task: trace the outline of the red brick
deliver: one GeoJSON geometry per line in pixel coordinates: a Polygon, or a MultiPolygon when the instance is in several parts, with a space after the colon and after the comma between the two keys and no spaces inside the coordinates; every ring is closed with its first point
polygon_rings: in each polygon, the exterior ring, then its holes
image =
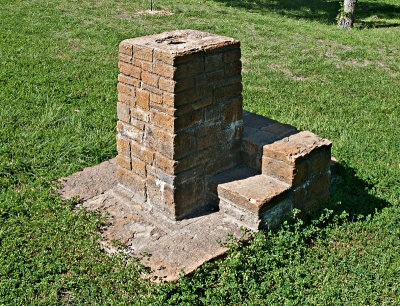
{"type": "Polygon", "coordinates": [[[133,57],[138,59],[151,62],[153,59],[153,50],[150,48],[142,46],[134,45],[133,48],[133,57]]]}
{"type": "Polygon", "coordinates": [[[160,78],[158,75],[151,73],[147,71],[143,71],[141,77],[142,77],[142,81],[147,84],[154,87],[158,87],[159,79],[160,78]]]}
{"type": "Polygon", "coordinates": [[[140,68],[133,65],[122,62],[119,62],[118,65],[120,72],[126,75],[139,79],[141,78],[141,70],[140,68]]]}
{"type": "Polygon", "coordinates": [[[170,93],[166,92],[164,92],[163,95],[163,102],[168,105],[174,107],[175,105],[175,94],[170,93]]]}
{"type": "Polygon", "coordinates": [[[132,56],[132,45],[126,41],[122,41],[119,46],[119,51],[120,53],[125,54],[131,56],[132,56]]]}
{"type": "MultiPolygon", "coordinates": [[[[136,105],[143,109],[148,110],[149,108],[150,96],[149,92],[145,91],[146,90],[137,89],[136,94],[136,105]]],[[[146,120],[141,120],[144,121],[146,120]]]]}
{"type": "Polygon", "coordinates": [[[140,80],[139,80],[135,78],[130,77],[123,74],[119,74],[118,76],[118,80],[123,83],[136,87],[140,87],[140,80]]]}
{"type": "Polygon", "coordinates": [[[269,176],[273,177],[281,181],[291,185],[294,179],[295,173],[295,168],[286,164],[282,162],[277,161],[264,156],[263,155],[262,162],[262,173],[269,176]]]}
{"type": "Polygon", "coordinates": [[[173,93],[182,91],[193,87],[194,83],[193,78],[188,78],[175,81],[174,80],[161,77],[159,83],[159,88],[166,91],[173,93]]]}
{"type": "Polygon", "coordinates": [[[203,108],[211,104],[212,102],[212,97],[207,97],[203,99],[202,99],[191,104],[187,104],[183,106],[178,107],[178,109],[176,109],[175,115],[178,116],[180,116],[189,112],[203,108]]]}
{"type": "Polygon", "coordinates": [[[174,76],[176,68],[174,66],[168,65],[162,62],[155,62],[153,65],[153,71],[154,73],[167,78],[171,78],[171,80],[174,76]]]}
{"type": "Polygon", "coordinates": [[[119,102],[117,104],[117,111],[118,119],[127,123],[129,123],[130,119],[130,108],[127,104],[119,102]]]}

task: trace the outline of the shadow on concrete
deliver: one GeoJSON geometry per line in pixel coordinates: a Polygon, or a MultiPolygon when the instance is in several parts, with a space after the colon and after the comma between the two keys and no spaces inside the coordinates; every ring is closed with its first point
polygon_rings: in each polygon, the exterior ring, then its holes
{"type": "MultiPolygon", "coordinates": [[[[335,19],[338,14],[340,6],[339,1],[327,0],[213,0],[215,1],[224,3],[226,6],[240,8],[256,13],[263,13],[272,12],[289,17],[299,19],[308,19],[318,21],[322,23],[331,24],[337,23],[335,19]]],[[[365,2],[358,2],[356,8],[356,23],[368,17],[374,17],[378,19],[383,19],[387,20],[400,18],[400,6],[383,3],[365,2]]],[[[397,25],[388,23],[387,26],[398,26],[397,25]]]]}

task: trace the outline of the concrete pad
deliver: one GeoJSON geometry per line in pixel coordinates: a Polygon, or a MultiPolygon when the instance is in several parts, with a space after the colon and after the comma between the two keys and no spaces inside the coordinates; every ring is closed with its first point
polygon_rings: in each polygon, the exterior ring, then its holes
{"type": "Polygon", "coordinates": [[[177,280],[181,274],[185,275],[191,273],[205,262],[221,256],[227,252],[228,248],[216,241],[226,242],[228,238],[227,233],[239,238],[242,234],[237,224],[232,218],[220,212],[216,212],[179,221],[173,221],[154,211],[148,210],[134,201],[129,191],[116,183],[115,176],[117,165],[114,159],[73,174],[69,177],[60,179],[64,186],[59,189],[60,196],[67,200],[80,195],[81,202],[76,209],[83,207],[90,210],[108,213],[107,221],[110,224],[100,230],[102,237],[101,244],[105,250],[111,254],[118,251],[111,240],[116,240],[120,242],[126,247],[125,252],[130,256],[140,258],[141,263],[155,271],[149,276],[156,281],[170,281],[177,280]]]}

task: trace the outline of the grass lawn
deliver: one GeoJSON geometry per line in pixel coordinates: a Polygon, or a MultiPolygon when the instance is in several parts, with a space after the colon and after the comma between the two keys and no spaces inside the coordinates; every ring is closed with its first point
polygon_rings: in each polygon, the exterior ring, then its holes
{"type": "Polygon", "coordinates": [[[400,0],[360,0],[357,8],[355,29],[348,31],[339,30],[334,23],[339,7],[338,1],[320,0],[206,0],[156,1],[156,8],[173,12],[172,16],[134,14],[149,8],[150,0],[0,0],[0,304],[55,303],[111,304],[115,303],[260,304],[333,304],[340,303],[357,304],[400,303],[400,0]],[[242,42],[244,109],[314,132],[333,141],[333,154],[340,162],[340,177],[332,188],[331,201],[307,221],[291,220],[277,232],[260,233],[247,246],[235,241],[227,258],[205,266],[194,274],[175,283],[155,285],[138,277],[141,269],[133,260],[127,261],[122,255],[110,257],[99,248],[96,230],[103,222],[100,216],[86,211],[72,212],[73,202],[62,201],[54,192],[55,180],[116,156],[117,51],[119,42],[127,38],[188,28],[234,37],[242,42]]]}

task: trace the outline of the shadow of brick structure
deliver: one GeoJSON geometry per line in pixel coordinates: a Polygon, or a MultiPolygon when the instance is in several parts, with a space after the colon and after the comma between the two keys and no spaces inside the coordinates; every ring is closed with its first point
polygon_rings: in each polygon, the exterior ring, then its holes
{"type": "Polygon", "coordinates": [[[110,226],[103,232],[103,246],[111,252],[113,248],[107,240],[116,239],[126,245],[128,254],[138,256],[144,252],[151,254],[150,261],[145,263],[155,270],[154,275],[166,280],[177,279],[182,268],[188,274],[205,262],[225,253],[228,249],[215,241],[225,239],[228,232],[237,237],[241,236],[240,226],[256,231],[266,227],[277,227],[282,217],[296,208],[306,211],[329,198],[331,142],[308,131],[298,131],[295,127],[242,110],[241,60],[240,42],[232,38],[191,30],[179,30],[155,35],[123,40],[119,47],[117,147],[118,155],[116,159],[85,170],[64,179],[61,194],[66,199],[79,195],[85,200],[81,205],[90,209],[102,208],[109,213],[110,226]]]}

